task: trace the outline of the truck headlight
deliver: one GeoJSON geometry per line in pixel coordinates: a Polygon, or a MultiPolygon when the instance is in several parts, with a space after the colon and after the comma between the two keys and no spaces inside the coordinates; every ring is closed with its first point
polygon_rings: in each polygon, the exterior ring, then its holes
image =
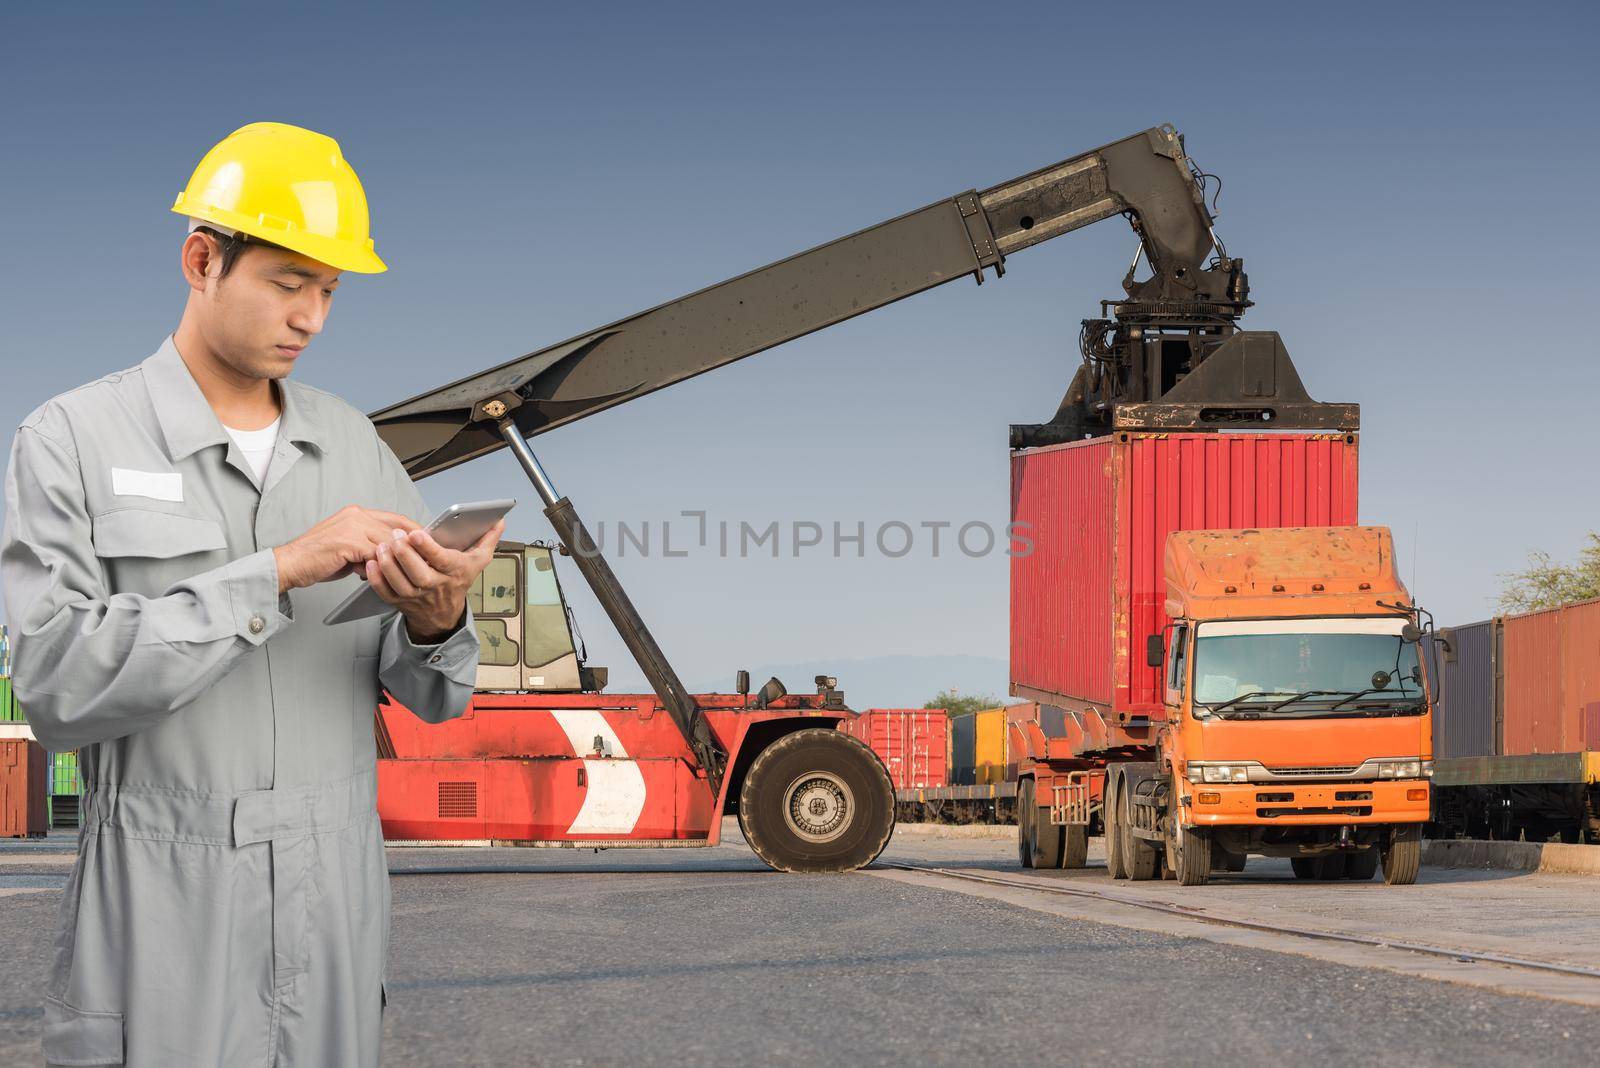
{"type": "Polygon", "coordinates": [[[1419,778],[1431,773],[1431,763],[1414,759],[1402,760],[1390,760],[1374,761],[1379,779],[1406,779],[1419,778]]]}
{"type": "Polygon", "coordinates": [[[1203,766],[1201,770],[1203,783],[1242,783],[1248,781],[1248,768],[1242,765],[1216,764],[1203,766]]]}

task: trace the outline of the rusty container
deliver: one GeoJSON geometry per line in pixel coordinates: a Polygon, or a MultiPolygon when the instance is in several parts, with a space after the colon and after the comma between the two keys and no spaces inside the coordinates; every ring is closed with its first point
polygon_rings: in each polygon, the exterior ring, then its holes
{"type": "Polygon", "coordinates": [[[1433,753],[1436,758],[1491,756],[1496,754],[1496,676],[1498,620],[1485,621],[1441,629],[1440,634],[1445,643],[1426,642],[1424,648],[1434,704],[1433,713],[1433,753]]]}
{"type": "Polygon", "coordinates": [[[1590,726],[1600,709],[1600,599],[1566,606],[1561,611],[1562,696],[1559,716],[1563,753],[1600,749],[1600,735],[1590,726]]]}
{"type": "Polygon", "coordinates": [[[884,763],[896,790],[939,787],[947,784],[949,749],[949,717],[944,709],[869,709],[860,716],[842,721],[838,728],[868,745],[884,763]]]}
{"type": "Polygon", "coordinates": [[[30,738],[13,736],[0,736],[0,837],[42,837],[48,832],[49,761],[45,750],[38,742],[30,738]]]}
{"type": "Polygon", "coordinates": [[[1159,671],[1145,665],[1146,637],[1166,627],[1164,557],[1167,534],[1177,530],[1356,525],[1358,518],[1358,436],[1351,434],[1232,434],[1119,432],[1087,441],[1015,451],[1011,463],[1013,540],[1011,545],[1010,688],[1013,695],[1055,706],[1095,706],[1101,713],[1160,717],[1159,671]]]}
{"type": "Polygon", "coordinates": [[[1503,618],[1501,677],[1502,750],[1507,756],[1564,752],[1564,730],[1563,609],[1554,609],[1503,618]]]}

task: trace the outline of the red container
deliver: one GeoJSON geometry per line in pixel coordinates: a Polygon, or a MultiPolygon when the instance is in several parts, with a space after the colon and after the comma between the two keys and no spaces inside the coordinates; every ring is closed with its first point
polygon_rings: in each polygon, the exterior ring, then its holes
{"type": "Polygon", "coordinates": [[[1355,435],[1291,434],[1171,434],[1120,432],[1087,441],[1020,451],[1012,454],[1012,522],[1028,525],[1016,532],[1011,563],[1011,694],[1050,704],[1093,705],[1103,712],[1160,716],[1159,673],[1144,664],[1145,637],[1166,627],[1164,553],[1167,534],[1176,530],[1353,525],[1357,523],[1358,441],[1355,435]]]}
{"type": "Polygon", "coordinates": [[[1595,748],[1597,740],[1585,722],[1590,710],[1600,701],[1600,601],[1591,601],[1504,619],[1503,656],[1503,752],[1509,755],[1572,752],[1595,748]]]}
{"type": "Polygon", "coordinates": [[[949,719],[944,709],[870,709],[858,717],[841,722],[838,728],[867,744],[884,761],[896,790],[942,786],[948,783],[949,719]]]}
{"type": "Polygon", "coordinates": [[[1600,750],[1600,600],[1570,605],[1562,610],[1562,705],[1560,717],[1562,728],[1562,752],[1600,750]]]}
{"type": "Polygon", "coordinates": [[[0,739],[0,837],[25,837],[46,835],[48,827],[47,797],[48,793],[49,763],[46,752],[37,741],[19,738],[0,739]]]}

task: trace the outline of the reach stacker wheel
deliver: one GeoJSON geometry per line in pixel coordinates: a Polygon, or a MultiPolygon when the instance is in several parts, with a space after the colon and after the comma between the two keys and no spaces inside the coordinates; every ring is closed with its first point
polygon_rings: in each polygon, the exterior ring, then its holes
{"type": "Polygon", "coordinates": [[[1395,828],[1389,842],[1381,851],[1381,865],[1385,883],[1389,885],[1410,885],[1415,882],[1420,868],[1421,838],[1421,824],[1407,824],[1395,828]]]}
{"type": "Polygon", "coordinates": [[[760,752],[750,766],[740,792],[738,816],[742,832],[756,855],[777,871],[807,873],[846,872],[865,866],[877,857],[889,841],[894,827],[894,796],[892,783],[880,759],[861,742],[834,729],[805,729],[784,736],[760,752]]]}

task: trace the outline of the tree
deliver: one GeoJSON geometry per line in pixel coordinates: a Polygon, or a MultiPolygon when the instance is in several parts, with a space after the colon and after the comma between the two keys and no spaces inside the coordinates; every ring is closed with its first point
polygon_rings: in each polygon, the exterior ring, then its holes
{"type": "Polygon", "coordinates": [[[945,709],[948,715],[953,717],[1000,706],[1002,702],[991,695],[962,695],[951,689],[939,691],[935,697],[924,704],[924,709],[945,709]]]}
{"type": "Polygon", "coordinates": [[[1528,554],[1529,565],[1526,569],[1502,574],[1502,587],[1499,606],[1502,612],[1527,612],[1600,597],[1600,532],[1590,531],[1587,536],[1588,541],[1579,551],[1576,562],[1569,565],[1555,561],[1546,551],[1534,550],[1528,554]]]}

